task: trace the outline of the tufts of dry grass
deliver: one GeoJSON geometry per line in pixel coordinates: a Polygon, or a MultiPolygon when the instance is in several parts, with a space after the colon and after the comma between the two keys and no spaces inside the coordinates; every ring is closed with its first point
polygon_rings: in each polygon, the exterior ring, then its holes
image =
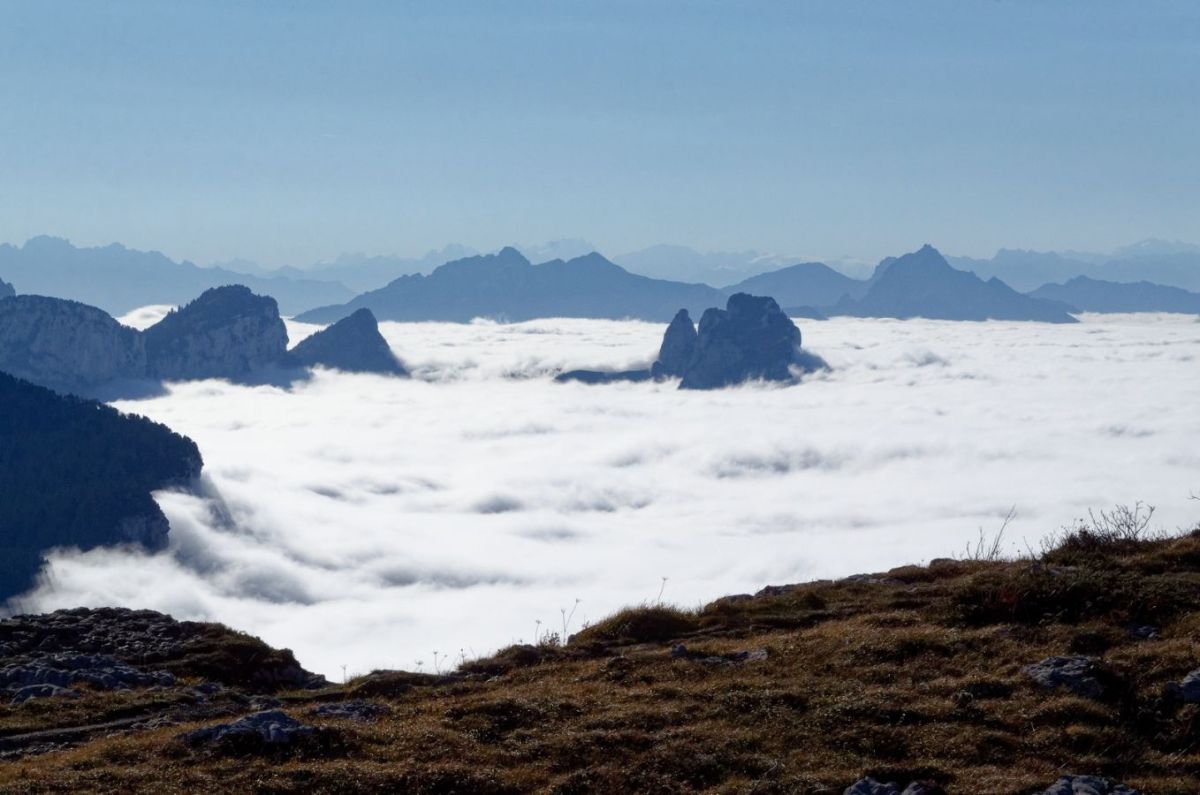
{"type": "Polygon", "coordinates": [[[1174,538],[1146,537],[1101,542],[1069,534],[1039,560],[942,560],[928,567],[907,566],[870,578],[769,589],[757,597],[724,598],[693,612],[654,604],[625,610],[575,635],[566,646],[515,646],[444,677],[381,671],[318,694],[289,693],[284,709],[338,736],[317,758],[215,757],[182,747],[173,736],[194,725],[94,739],[73,750],[0,763],[0,792],[141,792],[688,793],[836,793],[864,775],[905,784],[922,779],[953,793],[1029,795],[1067,772],[1107,775],[1152,795],[1200,793],[1200,708],[1168,697],[1165,686],[1200,666],[1200,532],[1174,538]],[[1041,689],[1022,668],[1051,655],[1092,655],[1110,690],[1101,700],[1041,689]],[[316,702],[363,697],[388,705],[389,714],[373,722],[316,719],[310,710],[316,702]]]}

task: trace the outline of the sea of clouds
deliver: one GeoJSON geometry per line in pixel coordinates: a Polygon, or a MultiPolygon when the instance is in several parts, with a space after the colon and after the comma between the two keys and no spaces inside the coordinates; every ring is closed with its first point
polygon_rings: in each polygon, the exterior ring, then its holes
{"type": "MultiPolygon", "coordinates": [[[[1080,325],[867,320],[801,321],[806,347],[826,358],[833,369],[792,387],[754,385],[713,392],[678,392],[672,384],[557,385],[551,376],[565,367],[631,367],[654,358],[662,324],[555,319],[518,324],[383,324],[382,331],[415,375],[407,380],[321,371],[290,389],[209,381],[172,385],[162,397],[116,403],[120,409],[147,415],[197,440],[205,457],[205,496],[161,492],[157,498],[171,521],[171,550],[158,556],[108,550],[54,553],[43,586],[22,601],[27,610],[110,604],[159,609],[181,618],[218,620],[295,650],[302,663],[333,678],[378,667],[434,669],[502,646],[563,628],[564,612],[574,611],[568,632],[628,604],[659,599],[689,606],[767,585],[839,576],[956,554],[1017,509],[1006,535],[1006,552],[1017,554],[1094,508],[1142,500],[1158,507],[1154,523],[1170,530],[1196,523],[1200,475],[1200,325],[1191,316],[1088,316],[1080,325]]],[[[159,307],[126,319],[144,326],[162,314],[159,307]]],[[[317,328],[290,323],[293,343],[317,328]]]]}

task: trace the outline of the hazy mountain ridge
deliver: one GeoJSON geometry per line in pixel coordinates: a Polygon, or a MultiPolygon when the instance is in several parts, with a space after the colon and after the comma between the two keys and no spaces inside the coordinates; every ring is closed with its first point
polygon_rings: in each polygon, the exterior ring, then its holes
{"type": "Polygon", "coordinates": [[[1146,281],[1131,283],[1120,283],[1095,279],[1085,276],[1077,276],[1061,284],[1046,284],[1031,292],[1030,296],[1063,302],[1081,311],[1094,312],[1169,312],[1191,314],[1200,314],[1200,294],[1175,287],[1156,284],[1146,281]]]}
{"type": "Polygon", "coordinates": [[[0,245],[0,272],[21,286],[21,292],[67,298],[100,308],[116,316],[150,304],[181,304],[207,289],[235,282],[244,284],[257,292],[273,295],[287,314],[351,297],[353,291],[336,282],[247,275],[218,268],[203,268],[187,261],[177,262],[156,251],[137,251],[115,243],[104,247],[78,248],[65,239],[43,236],[32,238],[20,247],[7,244],[0,245]]]}
{"type": "Polygon", "coordinates": [[[1110,254],[1082,252],[1042,252],[1018,249],[1001,249],[990,259],[951,256],[946,258],[952,265],[975,272],[983,278],[998,277],[1019,291],[1028,292],[1048,283],[1063,282],[1078,276],[1121,283],[1146,281],[1195,291],[1200,290],[1200,246],[1185,243],[1149,239],[1116,249],[1110,254]]]}
{"type": "Polygon", "coordinates": [[[404,321],[468,321],[481,316],[516,322],[541,317],[636,318],[666,322],[683,306],[695,312],[719,302],[723,293],[709,286],[658,280],[632,274],[595,252],[568,261],[554,260],[536,266],[514,248],[508,247],[495,254],[460,259],[441,266],[429,275],[405,275],[381,289],[365,293],[344,305],[325,307],[301,314],[297,319],[306,322],[329,323],[359,308],[370,308],[381,320],[404,321]]]}
{"type": "Polygon", "coordinates": [[[864,317],[923,318],[953,320],[1027,320],[1057,323],[1076,323],[1064,305],[1027,296],[1016,291],[995,277],[985,282],[972,272],[956,270],[929,244],[917,251],[897,258],[884,260],[868,283],[868,288],[860,300],[846,298],[833,309],[832,313],[864,317]]]}

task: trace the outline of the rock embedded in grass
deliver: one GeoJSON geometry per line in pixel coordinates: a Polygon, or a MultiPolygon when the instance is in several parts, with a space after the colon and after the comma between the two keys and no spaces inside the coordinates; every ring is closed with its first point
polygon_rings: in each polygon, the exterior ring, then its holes
{"type": "Polygon", "coordinates": [[[1142,795],[1139,791],[1097,776],[1069,775],[1062,777],[1054,784],[1043,791],[1040,795],[1142,795]]]}
{"type": "Polygon", "coordinates": [[[1172,682],[1167,685],[1167,692],[1187,703],[1200,703],[1200,667],[1188,673],[1180,682],[1172,682]]]}
{"type": "Polygon", "coordinates": [[[1053,690],[1062,687],[1077,695],[1100,700],[1107,694],[1107,689],[1101,680],[1101,669],[1093,658],[1082,656],[1058,656],[1048,658],[1024,668],[1024,672],[1037,683],[1045,688],[1053,690]]]}

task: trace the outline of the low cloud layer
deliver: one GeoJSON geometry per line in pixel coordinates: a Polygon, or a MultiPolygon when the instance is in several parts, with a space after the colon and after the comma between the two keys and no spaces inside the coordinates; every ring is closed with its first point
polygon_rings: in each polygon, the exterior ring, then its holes
{"type": "MultiPolygon", "coordinates": [[[[690,605],[768,585],[868,571],[957,553],[983,529],[994,531],[1015,504],[1008,540],[1014,553],[1091,509],[1140,499],[1160,506],[1156,519],[1168,529],[1195,522],[1189,491],[1200,491],[1200,323],[1177,316],[1103,316],[1075,326],[842,319],[802,325],[806,344],[834,367],[792,388],[755,386],[705,393],[652,384],[554,384],[549,377],[563,367],[636,365],[653,357],[662,327],[634,322],[559,320],[510,325],[383,324],[382,331],[416,376],[408,381],[324,372],[288,391],[210,381],[175,385],[163,397],[117,404],[192,436],[205,454],[208,496],[158,495],[172,525],[170,554],[147,556],[113,550],[55,554],[46,583],[21,606],[37,611],[81,604],[120,604],[164,610],[182,618],[219,620],[295,650],[303,663],[332,677],[378,667],[441,666],[547,630],[561,630],[561,611],[579,603],[570,630],[624,605],[657,598],[690,605]]],[[[290,324],[293,343],[315,328],[290,324]]]]}

